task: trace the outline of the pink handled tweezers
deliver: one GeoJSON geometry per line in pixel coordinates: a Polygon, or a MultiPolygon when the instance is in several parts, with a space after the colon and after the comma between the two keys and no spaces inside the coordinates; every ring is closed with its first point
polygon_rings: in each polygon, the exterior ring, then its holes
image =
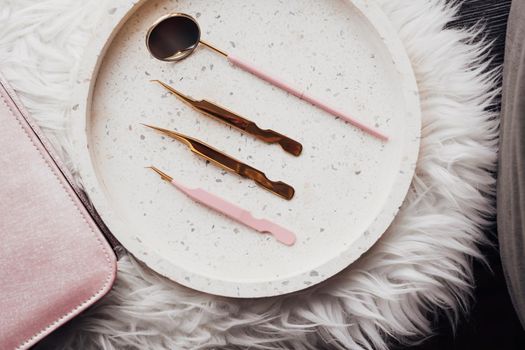
{"type": "Polygon", "coordinates": [[[152,165],[150,168],[161,176],[162,179],[168,182],[192,199],[241,223],[261,233],[270,233],[280,242],[289,246],[293,245],[296,241],[296,237],[294,233],[266,219],[255,219],[251,213],[219,197],[200,188],[193,189],[185,186],[160,170],[152,165]]]}

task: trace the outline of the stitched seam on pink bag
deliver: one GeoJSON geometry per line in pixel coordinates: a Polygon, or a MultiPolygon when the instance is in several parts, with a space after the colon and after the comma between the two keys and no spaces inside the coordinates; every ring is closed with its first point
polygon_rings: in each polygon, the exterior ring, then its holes
{"type": "MultiPolygon", "coordinates": [[[[106,260],[111,271],[112,271],[112,266],[110,257],[106,248],[100,238],[93,229],[92,224],[89,223],[84,214],[80,209],[77,204],[71,196],[71,193],[66,188],[54,168],[49,162],[36,145],[24,127],[18,115],[22,111],[18,110],[18,114],[14,111],[3,95],[2,96],[3,102],[15,117],[19,125],[29,139],[40,155],[41,157],[50,169],[61,186],[68,196],[71,201],[86,224],[102,249],[106,258],[106,260]]],[[[18,345],[16,349],[20,349],[34,339],[41,335],[61,321],[88,303],[95,299],[106,290],[111,279],[112,273],[110,272],[107,276],[103,285],[97,292],[57,319],[18,345]]],[[[12,100],[12,101],[18,109],[16,101],[12,100]]],[[[5,88],[3,84],[0,85],[5,88]]],[[[5,89],[8,94],[10,93],[5,89]]]]}

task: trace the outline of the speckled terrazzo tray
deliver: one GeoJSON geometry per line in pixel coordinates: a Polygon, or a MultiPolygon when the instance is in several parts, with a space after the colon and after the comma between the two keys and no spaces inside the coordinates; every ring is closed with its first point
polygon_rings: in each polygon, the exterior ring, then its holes
{"type": "Polygon", "coordinates": [[[232,0],[129,1],[119,0],[107,12],[80,68],[73,110],[73,126],[75,155],[86,190],[110,230],[129,251],[157,272],[191,288],[214,294],[237,297],[263,297],[293,292],[321,282],[348,266],[373,245],[391,223],[404,199],[413,175],[419,147],[420,125],[419,97],[413,73],[404,49],[387,19],[372,1],[316,0],[232,0]],[[269,70],[385,132],[392,139],[384,144],[318,109],[235,68],[209,50],[199,49],[189,58],[179,63],[161,63],[150,56],[144,44],[145,31],[156,18],[171,11],[190,13],[199,19],[204,39],[269,70]],[[173,129],[198,138],[266,172],[270,178],[287,182],[295,187],[297,196],[291,201],[280,199],[250,182],[206,163],[188,151],[185,146],[142,127],[139,123],[149,123],[173,129]],[[296,232],[298,241],[292,248],[278,243],[270,236],[259,234],[193,202],[144,167],[154,164],[190,187],[200,187],[245,207],[257,216],[268,218],[296,232]],[[149,79],[162,79],[191,96],[215,101],[255,121],[264,128],[271,128],[302,142],[305,150],[299,158],[288,155],[277,146],[269,146],[200,114],[168,94],[149,79]]]}

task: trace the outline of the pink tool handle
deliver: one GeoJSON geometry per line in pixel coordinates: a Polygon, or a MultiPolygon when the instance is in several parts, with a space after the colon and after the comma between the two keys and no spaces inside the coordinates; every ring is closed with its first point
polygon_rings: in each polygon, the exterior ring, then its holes
{"type": "Polygon", "coordinates": [[[288,230],[266,219],[257,219],[253,217],[251,213],[217,196],[199,188],[193,189],[187,187],[179,183],[175,180],[170,181],[174,186],[194,200],[231,218],[259,232],[272,234],[279,242],[290,246],[294,244],[296,240],[295,234],[288,230]]]}
{"type": "Polygon", "coordinates": [[[348,122],[367,133],[383,141],[388,141],[388,137],[377,130],[362,123],[346,113],[330,106],[326,103],[319,100],[309,95],[303,91],[298,90],[290,85],[290,84],[275,77],[253,66],[249,63],[238,57],[232,55],[228,55],[228,59],[233,65],[253,74],[258,77],[288,92],[293,95],[318,107],[323,110],[348,122]]]}

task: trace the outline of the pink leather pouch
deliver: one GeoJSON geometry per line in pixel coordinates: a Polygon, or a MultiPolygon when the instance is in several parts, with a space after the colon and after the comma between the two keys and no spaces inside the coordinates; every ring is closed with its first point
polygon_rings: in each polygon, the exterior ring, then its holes
{"type": "Polygon", "coordinates": [[[75,191],[69,176],[38,128],[32,121],[4,79],[0,75],[0,349],[26,349],[97,301],[110,290],[116,276],[116,257],[109,244],[75,191]]]}

